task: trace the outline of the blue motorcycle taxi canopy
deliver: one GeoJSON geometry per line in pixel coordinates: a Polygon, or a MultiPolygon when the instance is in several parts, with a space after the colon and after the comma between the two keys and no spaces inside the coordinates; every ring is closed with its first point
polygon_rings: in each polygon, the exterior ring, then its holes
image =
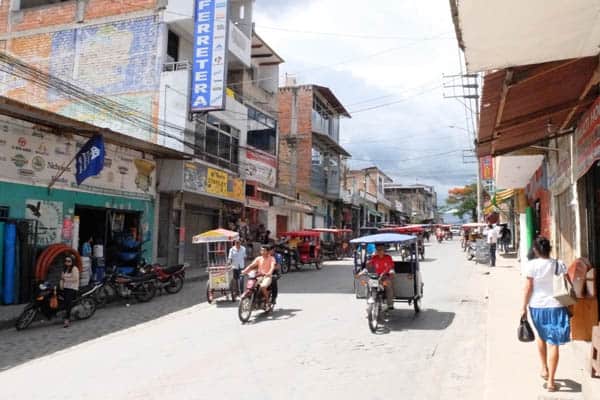
{"type": "Polygon", "coordinates": [[[400,234],[392,233],[383,233],[379,234],[369,235],[357,238],[351,240],[350,243],[355,244],[380,244],[403,243],[407,243],[416,242],[417,238],[413,236],[409,235],[400,234]]]}

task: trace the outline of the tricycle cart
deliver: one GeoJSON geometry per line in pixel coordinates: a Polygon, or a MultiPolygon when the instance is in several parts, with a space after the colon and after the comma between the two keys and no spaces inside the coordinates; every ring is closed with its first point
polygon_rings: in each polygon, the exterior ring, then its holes
{"type": "Polygon", "coordinates": [[[192,244],[202,244],[206,246],[208,265],[207,269],[209,276],[206,286],[206,296],[208,303],[212,303],[217,297],[229,296],[233,302],[239,294],[238,286],[233,277],[233,270],[227,261],[228,252],[234,241],[239,239],[238,233],[223,229],[216,229],[194,236],[192,240],[192,244]]]}
{"type": "Polygon", "coordinates": [[[385,281],[371,270],[368,262],[362,265],[362,271],[355,275],[355,288],[358,297],[367,297],[369,327],[372,332],[376,332],[382,320],[383,306],[385,287],[391,283],[393,289],[395,302],[406,302],[414,307],[415,313],[419,313],[421,309],[421,300],[423,296],[423,286],[418,257],[416,257],[417,237],[393,233],[383,233],[361,237],[350,241],[354,244],[358,244],[363,247],[369,244],[393,246],[411,246],[411,258],[407,261],[394,260],[394,273],[389,276],[389,280],[385,281]]]}
{"type": "MultiPolygon", "coordinates": [[[[381,233],[394,233],[406,235],[411,235],[417,237],[417,250],[421,260],[425,260],[425,250],[423,238],[424,237],[425,229],[420,225],[405,225],[407,226],[402,226],[382,228],[378,231],[381,233]]],[[[404,262],[411,257],[410,252],[411,248],[410,245],[405,245],[400,248],[402,249],[396,249],[401,251],[401,257],[404,262]]]]}
{"type": "Polygon", "coordinates": [[[320,242],[320,233],[312,230],[307,230],[303,231],[293,231],[282,233],[281,235],[285,240],[292,253],[292,263],[298,271],[302,265],[313,264],[318,270],[322,268],[322,258],[320,242]]]}
{"type": "Polygon", "coordinates": [[[321,251],[323,255],[328,257],[333,260],[338,260],[351,254],[349,243],[352,234],[352,230],[348,229],[322,228],[315,228],[311,231],[319,232],[321,236],[321,251]]]}

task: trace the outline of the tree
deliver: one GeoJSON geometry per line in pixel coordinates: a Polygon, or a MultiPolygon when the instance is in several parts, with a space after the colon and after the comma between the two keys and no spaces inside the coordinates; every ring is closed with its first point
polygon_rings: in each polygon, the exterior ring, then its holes
{"type": "Polygon", "coordinates": [[[473,222],[477,220],[477,184],[473,183],[464,187],[451,188],[448,192],[448,197],[446,201],[447,206],[452,209],[452,213],[456,216],[462,219],[465,214],[469,214],[473,222]]]}

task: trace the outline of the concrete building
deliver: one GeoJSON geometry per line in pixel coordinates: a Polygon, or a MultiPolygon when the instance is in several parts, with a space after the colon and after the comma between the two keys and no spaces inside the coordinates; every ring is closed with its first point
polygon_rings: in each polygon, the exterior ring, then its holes
{"type": "Polygon", "coordinates": [[[279,175],[279,190],[310,206],[310,210],[301,210],[301,228],[341,226],[343,207],[340,190],[343,159],[351,155],[339,144],[340,132],[340,117],[351,117],[342,104],[329,88],[316,85],[297,85],[293,81],[287,86],[280,88],[279,101],[280,132],[279,175]]]}
{"type": "Polygon", "coordinates": [[[430,223],[438,221],[437,202],[437,195],[433,186],[425,185],[407,185],[388,183],[384,188],[386,197],[402,204],[401,209],[404,214],[408,217],[410,222],[415,223],[430,223]]]}
{"type": "Polygon", "coordinates": [[[385,185],[394,181],[377,167],[374,166],[359,170],[351,170],[347,172],[345,179],[345,188],[351,192],[355,200],[353,201],[359,204],[359,218],[360,226],[377,226],[390,223],[391,219],[391,214],[396,211],[396,205],[390,200],[386,198],[384,189],[385,185]]]}
{"type": "Polygon", "coordinates": [[[101,98],[96,98],[101,105],[114,100],[117,112],[107,111],[90,101],[84,101],[35,84],[25,77],[3,74],[0,94],[29,103],[71,118],[111,129],[137,139],[187,154],[188,160],[162,158],[156,159],[156,189],[152,201],[155,223],[148,228],[153,234],[152,259],[172,263],[186,261],[193,266],[203,266],[205,253],[200,246],[191,246],[191,237],[199,232],[221,226],[234,228],[243,218],[256,227],[262,223],[275,231],[277,215],[266,211],[273,205],[277,172],[277,105],[279,64],[284,61],[253,31],[253,0],[228,0],[223,15],[215,15],[216,35],[221,31],[225,46],[225,75],[221,78],[225,106],[219,111],[190,114],[194,32],[194,2],[187,0],[145,0],[130,2],[99,0],[58,2],[51,0],[14,0],[0,4],[0,34],[4,50],[44,71],[101,98]]]}

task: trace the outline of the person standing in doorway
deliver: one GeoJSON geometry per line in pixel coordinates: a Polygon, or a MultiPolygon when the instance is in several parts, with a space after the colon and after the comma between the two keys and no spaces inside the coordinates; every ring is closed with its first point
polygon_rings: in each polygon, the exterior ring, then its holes
{"type": "Polygon", "coordinates": [[[496,249],[499,235],[497,229],[491,224],[489,223],[487,233],[486,231],[487,242],[489,246],[490,256],[490,266],[495,268],[496,262],[496,249]]]}
{"type": "Polygon", "coordinates": [[[66,256],[64,260],[64,267],[61,276],[61,287],[63,291],[64,304],[66,312],[64,322],[64,328],[68,328],[70,325],[70,316],[73,303],[77,296],[80,281],[78,268],[74,264],[74,260],[72,256],[66,256]]]}
{"type": "Polygon", "coordinates": [[[549,240],[543,237],[539,237],[534,240],[533,249],[536,257],[527,263],[523,303],[521,313],[522,318],[526,316],[528,306],[534,326],[538,333],[536,340],[542,367],[540,375],[546,382],[545,387],[550,393],[558,390],[555,380],[555,375],[559,359],[559,346],[568,343],[570,339],[570,319],[568,309],[555,299],[553,295],[554,273],[565,273],[567,269],[562,261],[550,259],[551,246],[549,240]]]}
{"type": "Polygon", "coordinates": [[[246,248],[241,245],[241,240],[236,240],[233,247],[229,250],[228,259],[228,263],[232,266],[233,270],[234,279],[237,284],[238,288],[238,293],[243,293],[243,279],[241,275],[241,271],[245,268],[246,248]]]}

